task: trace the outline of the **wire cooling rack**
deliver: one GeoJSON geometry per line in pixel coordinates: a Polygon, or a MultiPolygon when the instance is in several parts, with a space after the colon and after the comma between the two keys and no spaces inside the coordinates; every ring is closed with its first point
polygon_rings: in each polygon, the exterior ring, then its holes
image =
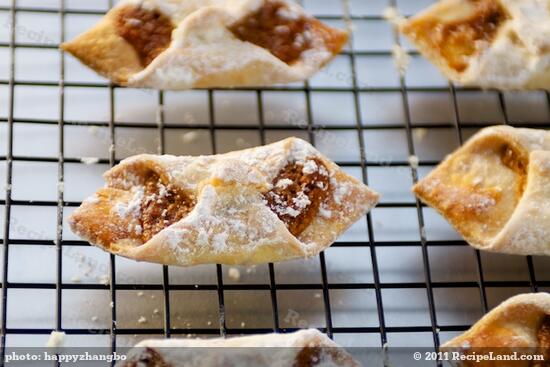
{"type": "Polygon", "coordinates": [[[513,294],[542,290],[550,285],[548,259],[481,253],[470,248],[434,211],[418,203],[410,192],[410,186],[478,129],[495,123],[544,128],[550,125],[548,92],[504,93],[452,86],[405,41],[399,37],[382,16],[385,7],[394,6],[407,16],[430,4],[427,0],[304,0],[304,7],[324,21],[354,31],[348,48],[327,68],[309,82],[279,87],[163,92],[130,89],[113,86],[58,50],[58,44],[92,26],[112,4],[106,1],[48,0],[0,0],[0,178],[6,183],[4,199],[0,200],[2,251],[1,346],[42,346],[52,330],[64,330],[69,346],[128,346],[145,337],[204,337],[290,331],[305,327],[317,327],[345,346],[409,346],[437,348],[439,344],[466,329],[489,309],[513,294]],[[67,215],[102,184],[101,173],[124,157],[143,152],[179,154],[211,154],[275,141],[290,135],[306,138],[348,171],[384,195],[380,204],[323,254],[316,258],[254,267],[201,266],[188,269],[138,263],[104,253],[75,237],[66,226],[67,215]],[[405,75],[400,75],[392,62],[392,45],[400,43],[412,58],[405,75]],[[410,163],[412,155],[419,158],[419,166],[410,163]]]}

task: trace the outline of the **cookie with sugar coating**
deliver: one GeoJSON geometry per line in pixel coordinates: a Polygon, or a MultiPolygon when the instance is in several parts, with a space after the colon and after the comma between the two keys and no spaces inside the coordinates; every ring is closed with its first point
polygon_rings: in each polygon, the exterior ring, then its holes
{"type": "Polygon", "coordinates": [[[313,256],[330,246],[336,238],[373,207],[378,202],[378,195],[361,182],[347,174],[308,143],[296,138],[289,138],[282,141],[264,146],[212,156],[185,157],[150,155],[140,155],[126,159],[105,174],[106,186],[84,202],[70,217],[69,222],[73,231],[104,250],[137,260],[184,266],[211,263],[236,264],[257,264],[313,256]]]}
{"type": "Polygon", "coordinates": [[[62,48],[102,75],[122,85],[161,89],[179,89],[225,87],[263,86],[301,81],[310,77],[337,55],[347,42],[348,36],[347,32],[333,28],[306,14],[302,8],[289,0],[124,0],[106,14],[98,24],[69,42],[63,43],[62,48]]]}
{"type": "Polygon", "coordinates": [[[436,65],[448,79],[461,85],[506,90],[537,89],[550,89],[550,2],[546,0],[442,0],[399,25],[399,30],[411,40],[423,55],[436,65]]]}
{"type": "Polygon", "coordinates": [[[308,329],[286,334],[270,334],[247,336],[224,339],[180,339],[146,340],[141,342],[132,350],[128,353],[127,360],[119,363],[117,367],[157,366],[168,367],[217,367],[236,366],[247,367],[270,366],[284,366],[307,367],[311,366],[352,367],[357,367],[361,366],[353,357],[322,333],[315,329],[308,329]]]}
{"type": "MultiPolygon", "coordinates": [[[[531,293],[518,295],[508,299],[492,310],[461,335],[452,339],[441,347],[442,352],[458,351],[464,354],[482,354],[491,352],[495,355],[511,355],[514,351],[521,354],[544,357],[545,361],[550,360],[550,293],[531,293]]],[[[506,360],[498,361],[494,356],[493,359],[477,363],[466,361],[462,363],[454,361],[453,365],[462,367],[473,366],[501,367],[510,366],[547,366],[545,362],[535,359],[513,360],[513,362],[506,360]]]]}
{"type": "Polygon", "coordinates": [[[543,130],[516,128],[505,126],[493,126],[482,130],[471,138],[465,145],[450,155],[432,172],[414,186],[413,191],[424,202],[434,208],[449,221],[458,232],[475,248],[496,252],[526,255],[550,255],[550,132],[543,130]]]}

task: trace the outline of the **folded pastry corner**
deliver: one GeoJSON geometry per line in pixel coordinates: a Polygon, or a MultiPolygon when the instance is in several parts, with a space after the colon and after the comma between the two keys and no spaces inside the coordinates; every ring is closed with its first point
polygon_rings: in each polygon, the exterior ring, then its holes
{"type": "Polygon", "coordinates": [[[306,80],[337,55],[346,44],[348,37],[347,32],[333,28],[306,14],[301,7],[287,0],[124,0],[108,12],[102,20],[92,28],[69,42],[62,44],[62,48],[102,75],[122,85],[163,89],[181,89],[215,87],[259,86],[306,80]]]}
{"type": "Polygon", "coordinates": [[[534,0],[441,0],[398,26],[400,31],[408,37],[423,55],[436,65],[448,79],[463,85],[506,90],[529,89],[546,89],[550,87],[550,28],[546,26],[550,21],[550,8],[546,1],[534,0]]]}
{"type": "Polygon", "coordinates": [[[506,126],[494,126],[482,130],[471,138],[467,143],[449,156],[432,172],[413,187],[414,193],[424,202],[442,214],[471,245],[480,249],[504,253],[530,255],[550,255],[550,150],[550,132],[541,130],[514,128],[506,126]]]}
{"type": "Polygon", "coordinates": [[[177,339],[145,340],[136,345],[128,354],[126,361],[117,363],[118,367],[150,366],[191,367],[214,367],[237,366],[249,367],[266,366],[287,366],[306,367],[311,366],[360,367],[359,363],[341,347],[331,340],[324,334],[315,329],[308,329],[286,334],[271,334],[247,336],[224,339],[177,339]],[[215,352],[210,348],[216,348],[215,352]]]}
{"type": "MultiPolygon", "coordinates": [[[[550,360],[550,294],[546,293],[519,294],[505,301],[488,313],[463,334],[450,340],[441,347],[441,351],[459,351],[465,354],[472,353],[481,354],[491,352],[495,354],[510,354],[514,351],[525,354],[534,354],[543,355],[546,363],[550,360]]],[[[482,362],[478,365],[495,367],[502,366],[539,366],[533,361],[522,365],[519,359],[510,365],[510,361],[503,360],[499,363],[495,357],[492,361],[482,362]]],[[[457,366],[473,366],[474,362],[466,362],[457,366]]],[[[540,366],[545,365],[542,361],[540,366]]]]}
{"type": "Polygon", "coordinates": [[[188,157],[141,155],[126,159],[105,174],[106,186],[84,202],[71,216],[69,222],[75,233],[107,251],[138,260],[183,266],[210,263],[237,264],[256,264],[316,255],[334,242],[336,238],[377,203],[378,195],[358,180],[348,175],[304,140],[289,138],[270,145],[213,156],[188,157]]]}

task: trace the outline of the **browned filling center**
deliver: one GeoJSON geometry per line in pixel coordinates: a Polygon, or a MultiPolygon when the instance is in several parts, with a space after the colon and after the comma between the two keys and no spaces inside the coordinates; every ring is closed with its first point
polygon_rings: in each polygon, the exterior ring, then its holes
{"type": "Polygon", "coordinates": [[[180,220],[189,214],[196,204],[195,199],[191,197],[186,193],[179,189],[170,185],[165,185],[157,174],[151,171],[145,179],[143,198],[141,202],[141,216],[140,214],[141,236],[142,240],[146,242],[163,229],[180,220]]]}
{"type": "MultiPolygon", "coordinates": [[[[537,332],[537,337],[539,345],[539,348],[541,348],[541,352],[544,356],[545,363],[550,363],[550,316],[546,314],[537,332]]],[[[546,364],[543,365],[546,366],[546,364]]]]}
{"type": "Polygon", "coordinates": [[[528,159],[525,154],[524,154],[515,148],[507,144],[505,144],[501,149],[500,155],[502,163],[507,167],[516,173],[519,182],[518,182],[516,190],[516,196],[518,200],[522,196],[526,186],[527,182],[527,175],[528,159]]]}
{"type": "Polygon", "coordinates": [[[259,9],[231,26],[230,29],[236,37],[243,41],[250,42],[266,49],[287,64],[291,64],[300,59],[302,52],[317,46],[314,42],[321,42],[328,51],[336,54],[341,49],[347,40],[347,34],[331,28],[313,18],[298,14],[284,2],[275,0],[269,0],[259,9]]]}
{"type": "Polygon", "coordinates": [[[131,44],[139,56],[142,66],[147,66],[163,51],[168,47],[171,41],[171,36],[174,26],[169,18],[156,10],[148,10],[142,7],[127,6],[120,9],[116,15],[115,24],[116,30],[118,34],[131,44]]]}
{"type": "Polygon", "coordinates": [[[318,158],[311,158],[306,160],[304,164],[295,163],[295,162],[287,164],[278,174],[273,183],[273,188],[265,194],[268,205],[286,225],[291,233],[296,236],[300,235],[311,223],[318,213],[321,206],[332,191],[328,171],[323,163],[318,158]]]}
{"type": "Polygon", "coordinates": [[[497,0],[469,0],[475,8],[471,15],[464,19],[444,23],[437,19],[429,20],[422,24],[416,35],[420,37],[429,44],[431,48],[439,51],[442,57],[446,59],[449,67],[459,72],[464,71],[468,66],[468,58],[478,52],[481,46],[480,42],[490,43],[494,38],[500,25],[508,18],[508,15],[497,0]]]}
{"type": "Polygon", "coordinates": [[[321,354],[321,347],[305,347],[298,353],[295,359],[294,363],[292,367],[311,367],[320,364],[321,354]]]}
{"type": "Polygon", "coordinates": [[[139,367],[143,366],[152,367],[170,367],[172,364],[167,363],[160,354],[155,350],[151,348],[146,348],[137,356],[132,356],[130,360],[124,362],[123,367],[139,367]]]}

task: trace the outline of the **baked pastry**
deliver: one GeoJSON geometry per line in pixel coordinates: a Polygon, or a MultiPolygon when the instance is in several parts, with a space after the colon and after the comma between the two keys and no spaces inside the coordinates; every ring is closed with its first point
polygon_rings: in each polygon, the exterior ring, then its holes
{"type": "Polygon", "coordinates": [[[541,130],[513,128],[506,126],[494,126],[482,130],[474,136],[462,147],[448,157],[432,172],[414,186],[413,190],[419,198],[442,214],[471,245],[479,249],[512,254],[533,255],[550,255],[550,132],[541,130]]]}
{"type": "Polygon", "coordinates": [[[149,155],[140,155],[126,159],[105,174],[106,186],[85,202],[70,216],[70,225],[74,232],[107,251],[138,260],[186,266],[205,263],[248,264],[272,262],[315,255],[329,246],[343,232],[377,203],[378,195],[356,179],[348,175],[304,140],[289,138],[270,145],[213,156],[184,157],[149,155]]]}
{"type": "Polygon", "coordinates": [[[287,334],[270,334],[239,337],[224,339],[178,339],[146,340],[139,343],[128,353],[127,360],[116,365],[120,367],[156,366],[169,367],[217,367],[236,366],[247,367],[282,366],[309,367],[308,366],[357,367],[361,365],[353,357],[322,333],[315,329],[309,329],[287,334]],[[211,348],[218,348],[214,352],[211,348]]]}
{"type": "Polygon", "coordinates": [[[550,8],[548,0],[442,0],[400,25],[399,29],[414,43],[421,53],[437,66],[448,79],[463,85],[506,90],[527,89],[548,89],[550,85],[550,8]]]}
{"type": "Polygon", "coordinates": [[[510,355],[514,351],[523,354],[530,354],[543,355],[546,363],[542,362],[527,361],[521,362],[517,359],[513,364],[508,361],[497,362],[495,358],[491,361],[477,363],[471,362],[457,363],[456,366],[489,366],[493,367],[518,366],[544,367],[550,360],[550,293],[533,293],[515,296],[507,300],[495,308],[463,334],[449,341],[441,347],[441,351],[459,351],[465,354],[478,354],[489,353],[510,355]]]}
{"type": "Polygon", "coordinates": [[[296,4],[287,0],[124,0],[107,13],[105,17],[91,29],[69,42],[62,44],[62,48],[99,73],[122,85],[163,89],[177,89],[248,86],[261,86],[301,81],[310,77],[333,58],[347,43],[348,33],[331,27],[308,15],[296,4]]]}

